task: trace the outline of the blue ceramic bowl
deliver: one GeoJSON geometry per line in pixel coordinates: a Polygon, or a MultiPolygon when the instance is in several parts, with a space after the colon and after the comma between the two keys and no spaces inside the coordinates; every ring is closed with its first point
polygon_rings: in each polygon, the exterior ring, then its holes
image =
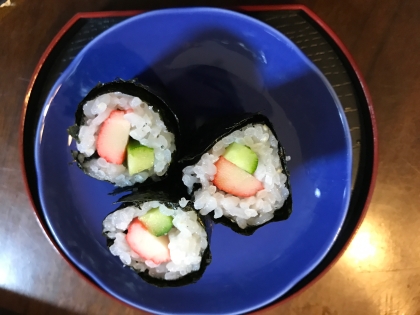
{"type": "Polygon", "coordinates": [[[35,153],[42,209],[52,234],[67,257],[98,286],[117,298],[133,306],[153,313],[170,314],[214,314],[243,313],[259,308],[280,298],[319,263],[332,245],[345,217],[350,196],[351,158],[350,136],[344,113],[334,92],[320,72],[294,44],[276,30],[247,16],[225,10],[204,8],[162,10],[143,14],[124,21],[94,39],[75,59],[58,80],[50,93],[38,126],[35,153]],[[238,235],[220,224],[214,227],[211,242],[213,260],[203,276],[196,284],[175,288],[158,288],[147,284],[109,252],[101,232],[103,218],[114,210],[116,198],[108,195],[114,186],[88,177],[74,165],[69,165],[71,158],[66,128],[74,123],[74,114],[77,105],[98,82],[112,81],[117,77],[124,79],[138,78],[144,83],[165,88],[174,99],[175,109],[186,123],[183,127],[188,131],[208,119],[228,113],[261,112],[271,120],[280,139],[291,159],[289,165],[293,195],[293,212],[289,220],[268,224],[251,236],[238,235]]]}

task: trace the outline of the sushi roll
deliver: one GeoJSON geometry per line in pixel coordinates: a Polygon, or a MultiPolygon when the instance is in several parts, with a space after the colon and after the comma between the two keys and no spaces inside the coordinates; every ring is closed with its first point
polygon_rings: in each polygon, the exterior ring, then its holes
{"type": "Polygon", "coordinates": [[[291,194],[289,180],[289,175],[286,165],[286,155],[283,148],[280,144],[269,120],[261,114],[248,114],[243,116],[234,123],[212,123],[204,127],[198,133],[203,140],[199,142],[197,151],[184,158],[181,162],[188,166],[183,167],[183,183],[193,195],[195,209],[203,215],[213,212],[215,220],[225,224],[241,234],[250,235],[259,227],[269,222],[287,219],[291,213],[291,194]]]}
{"type": "Polygon", "coordinates": [[[149,88],[133,81],[118,80],[110,83],[99,84],[81,101],[75,114],[76,124],[68,129],[69,135],[75,139],[77,149],[72,154],[79,167],[87,174],[97,179],[108,181],[120,187],[130,186],[151,179],[156,182],[166,175],[171,164],[176,157],[177,143],[179,135],[177,117],[163,99],[151,92],[149,88]]]}
{"type": "Polygon", "coordinates": [[[114,256],[118,256],[124,265],[129,267],[140,275],[147,282],[157,286],[177,286],[189,284],[197,281],[203,274],[206,267],[211,261],[208,232],[211,227],[206,219],[199,215],[184,198],[179,202],[164,192],[147,192],[140,194],[132,194],[120,200],[124,202],[121,208],[107,216],[103,222],[103,232],[108,240],[109,250],[114,256]]]}

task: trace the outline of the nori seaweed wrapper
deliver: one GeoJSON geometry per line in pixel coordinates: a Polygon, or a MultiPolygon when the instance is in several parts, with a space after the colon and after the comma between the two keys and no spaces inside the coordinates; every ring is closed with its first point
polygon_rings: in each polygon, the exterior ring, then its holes
{"type": "MultiPolygon", "coordinates": [[[[133,80],[125,81],[121,79],[116,79],[115,81],[104,83],[100,83],[90,91],[87,95],[78,105],[75,115],[75,124],[71,126],[67,129],[69,135],[79,143],[79,135],[80,127],[84,122],[83,106],[89,101],[93,100],[104,94],[116,92],[138,97],[144,102],[152,106],[154,111],[158,112],[168,131],[174,134],[175,150],[172,154],[172,159],[168,169],[164,175],[160,176],[152,176],[155,178],[164,179],[176,166],[179,155],[180,137],[181,138],[178,118],[167,102],[168,96],[164,95],[164,91],[159,90],[157,94],[157,90],[133,80]]],[[[78,158],[80,153],[76,150],[72,150],[72,155],[74,160],[80,169],[87,173],[84,168],[82,163],[90,160],[100,158],[96,151],[92,156],[88,157],[83,156],[83,162],[81,163],[78,158]]],[[[144,183],[137,183],[134,185],[148,185],[153,181],[150,176],[144,183]]]]}
{"type": "MultiPolygon", "coordinates": [[[[210,242],[213,223],[209,217],[200,215],[193,207],[191,202],[189,201],[187,205],[183,208],[183,211],[193,211],[197,213],[199,223],[203,226],[206,232],[208,244],[207,247],[202,254],[202,258],[199,270],[195,271],[175,280],[167,280],[155,278],[149,275],[148,269],[144,272],[140,272],[132,268],[131,269],[139,275],[142,279],[148,283],[158,287],[176,287],[188,285],[196,282],[201,278],[212,259],[210,248],[210,242]]],[[[142,204],[149,201],[158,201],[164,204],[169,208],[175,208],[179,207],[179,201],[180,197],[177,194],[160,191],[156,189],[149,190],[139,193],[134,193],[122,197],[116,202],[121,204],[116,211],[129,206],[133,206],[138,207],[142,204]]],[[[113,244],[114,240],[107,237],[107,246],[109,247],[113,244]]]]}
{"type": "MultiPolygon", "coordinates": [[[[187,166],[196,164],[200,159],[202,155],[211,150],[216,143],[233,132],[251,124],[255,125],[259,124],[266,125],[274,135],[278,142],[278,154],[283,171],[287,178],[285,185],[289,191],[289,195],[282,207],[274,211],[274,217],[270,220],[260,225],[254,226],[248,226],[244,229],[240,228],[234,220],[224,216],[217,219],[213,218],[212,220],[217,223],[220,223],[230,228],[237,233],[248,236],[253,234],[256,230],[269,223],[288,219],[292,212],[292,194],[290,182],[290,175],[287,167],[285,150],[281,144],[272,124],[266,116],[258,113],[247,113],[237,116],[229,116],[216,119],[203,125],[196,133],[194,137],[187,142],[195,145],[179,162],[183,168],[187,166]]],[[[195,190],[199,189],[201,185],[197,183],[193,189],[193,195],[195,190]]]]}

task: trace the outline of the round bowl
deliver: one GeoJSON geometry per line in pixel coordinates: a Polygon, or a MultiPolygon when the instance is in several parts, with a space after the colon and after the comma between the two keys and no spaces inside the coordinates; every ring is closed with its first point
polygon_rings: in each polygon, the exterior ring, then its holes
{"type": "Polygon", "coordinates": [[[351,191],[351,153],[350,136],[344,113],[335,94],[322,74],[294,44],[276,30],[247,16],[226,10],[207,8],[189,8],[154,11],[133,17],[109,29],[86,46],[59,78],[50,92],[38,124],[35,149],[35,159],[41,205],[50,232],[69,260],[101,289],[130,305],[155,314],[237,314],[249,312],[277,300],[316,267],[331,247],[346,215],[351,191]],[[66,128],[74,123],[74,115],[77,105],[98,82],[109,82],[118,77],[127,80],[136,78],[143,83],[166,91],[179,117],[184,134],[192,132],[206,120],[229,114],[248,112],[260,112],[270,119],[280,140],[291,159],[289,163],[293,202],[293,212],[288,220],[269,224],[256,231],[252,236],[240,235],[221,225],[215,225],[212,232],[211,249],[213,260],[198,283],[176,288],[157,288],[145,282],[110,253],[102,233],[102,220],[117,207],[113,203],[119,197],[108,195],[114,188],[111,184],[88,177],[74,165],[69,165],[72,159],[70,151],[75,145],[69,141],[66,128]]]}

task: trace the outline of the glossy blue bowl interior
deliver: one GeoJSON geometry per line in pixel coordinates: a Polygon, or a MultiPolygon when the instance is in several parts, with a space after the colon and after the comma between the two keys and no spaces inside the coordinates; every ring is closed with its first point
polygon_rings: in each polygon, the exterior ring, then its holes
{"type": "Polygon", "coordinates": [[[58,80],[49,95],[38,128],[35,153],[41,203],[49,227],[58,244],[74,265],[85,273],[101,288],[124,302],[152,313],[173,314],[213,314],[244,313],[263,306],[278,299],[314,268],[329,250],[341,226],[347,210],[350,195],[351,157],[350,135],[342,108],[332,89],[320,72],[295,45],[274,29],[252,18],[230,11],[206,8],[188,8],[156,11],[133,17],[113,27],[92,41],[75,59],[58,80]],[[113,203],[117,198],[107,194],[113,190],[112,184],[98,181],[87,176],[74,165],[69,164],[74,143],[69,145],[66,128],[74,123],[74,115],[77,105],[98,82],[111,81],[118,77],[124,79],[138,78],[144,83],[164,88],[172,98],[175,109],[182,120],[184,131],[189,132],[206,120],[229,113],[260,112],[269,117],[290,159],[289,165],[293,195],[293,212],[289,220],[268,224],[249,237],[236,234],[224,226],[215,225],[211,240],[212,262],[199,282],[188,286],[175,288],[158,288],[147,284],[109,252],[101,232],[103,218],[117,207],[113,203]]]}

